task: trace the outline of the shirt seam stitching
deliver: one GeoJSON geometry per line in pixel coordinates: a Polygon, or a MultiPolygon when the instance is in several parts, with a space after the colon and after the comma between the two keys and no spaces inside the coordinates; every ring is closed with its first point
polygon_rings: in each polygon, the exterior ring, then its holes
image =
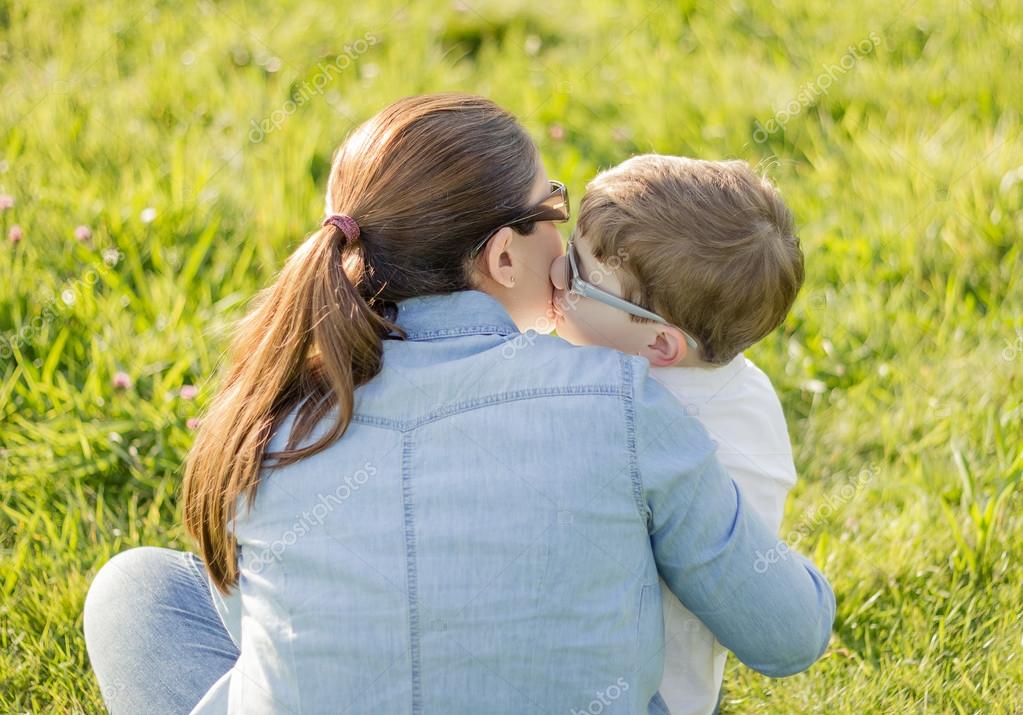
{"type": "Polygon", "coordinates": [[[629,386],[622,394],[626,431],[626,445],[629,462],[629,470],[634,500],[638,515],[649,533],[651,522],[651,516],[650,511],[646,506],[644,498],[644,489],[638,463],[638,458],[636,446],[635,389],[633,367],[631,358],[623,353],[620,357],[623,384],[629,386]]]}
{"type": "Polygon", "coordinates": [[[505,325],[481,325],[459,328],[454,328],[434,330],[420,330],[410,329],[406,330],[404,340],[413,341],[421,341],[436,338],[494,334],[506,336],[518,333],[513,327],[505,325]]]}
{"type": "Polygon", "coordinates": [[[421,703],[419,619],[417,596],[416,549],[415,541],[411,483],[412,434],[407,431],[403,436],[402,477],[402,489],[406,559],[406,587],[408,603],[408,622],[411,686],[411,698],[410,707],[411,715],[419,715],[421,711],[421,703]]]}
{"type": "Polygon", "coordinates": [[[580,387],[531,389],[500,393],[484,398],[456,403],[433,411],[414,421],[405,421],[362,414],[357,414],[352,417],[352,421],[362,424],[386,428],[402,432],[408,432],[438,420],[491,405],[546,397],[602,395],[607,396],[624,396],[625,393],[621,387],[613,385],[594,385],[580,387]]]}

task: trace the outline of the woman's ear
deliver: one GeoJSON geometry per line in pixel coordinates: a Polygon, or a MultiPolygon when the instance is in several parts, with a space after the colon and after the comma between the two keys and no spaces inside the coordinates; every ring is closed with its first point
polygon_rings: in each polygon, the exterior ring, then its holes
{"type": "Polygon", "coordinates": [[[514,232],[512,228],[506,226],[501,228],[492,236],[483,249],[482,256],[486,274],[494,281],[505,288],[512,288],[515,284],[515,267],[510,250],[510,246],[514,236],[514,232]]]}
{"type": "Polygon", "coordinates": [[[648,344],[640,354],[648,359],[652,367],[665,367],[675,365],[686,357],[688,348],[685,338],[681,330],[673,326],[655,325],[654,339],[648,344]]]}

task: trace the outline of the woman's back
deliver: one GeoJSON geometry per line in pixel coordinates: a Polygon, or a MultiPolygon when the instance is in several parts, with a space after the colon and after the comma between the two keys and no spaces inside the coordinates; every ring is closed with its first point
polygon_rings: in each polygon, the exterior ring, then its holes
{"type": "MultiPolygon", "coordinates": [[[[584,711],[595,697],[603,697],[605,712],[644,712],[659,683],[663,635],[658,575],[648,529],[648,503],[639,480],[643,443],[662,435],[637,435],[632,373],[646,362],[609,350],[571,347],[557,338],[519,333],[498,302],[484,293],[468,291],[404,301],[397,322],[409,333],[406,341],[387,341],[382,373],[357,391],[356,414],[345,436],[323,452],[266,474],[251,513],[239,508],[240,598],[229,598],[227,611],[241,612],[240,657],[230,681],[231,709],[241,712],[469,712],[485,701],[489,712],[584,711]]],[[[695,474],[714,449],[696,421],[679,412],[673,422],[656,427],[676,442],[673,470],[695,474]]],[[[291,425],[290,415],[270,444],[279,450],[291,425]]]]}

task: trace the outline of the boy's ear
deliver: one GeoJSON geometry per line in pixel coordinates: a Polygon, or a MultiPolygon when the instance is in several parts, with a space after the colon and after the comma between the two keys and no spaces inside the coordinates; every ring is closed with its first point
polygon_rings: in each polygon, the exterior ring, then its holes
{"type": "Polygon", "coordinates": [[[674,365],[686,357],[688,348],[685,338],[681,331],[673,326],[657,325],[653,340],[648,344],[640,354],[648,359],[652,367],[665,367],[674,365]]]}
{"type": "Polygon", "coordinates": [[[514,232],[510,227],[503,227],[492,236],[483,249],[483,261],[487,275],[497,283],[506,288],[514,287],[515,281],[515,268],[509,248],[514,232]]]}

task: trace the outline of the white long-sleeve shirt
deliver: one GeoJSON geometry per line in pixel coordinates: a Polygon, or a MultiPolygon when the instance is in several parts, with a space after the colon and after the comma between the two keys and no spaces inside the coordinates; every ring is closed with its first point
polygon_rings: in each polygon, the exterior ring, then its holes
{"type": "MultiPolygon", "coordinates": [[[[769,379],[757,366],[740,354],[728,364],[717,368],[672,367],[650,369],[651,376],[663,384],[678,398],[687,414],[698,417],[718,446],[717,457],[754,511],[777,533],[781,524],[786,496],[796,481],[791,445],[782,408],[769,379]]],[[[722,681],[727,651],[707,628],[686,609],[662,581],[661,586],[665,628],[665,662],[660,694],[673,715],[708,715],[714,711],[722,681]]]]}

